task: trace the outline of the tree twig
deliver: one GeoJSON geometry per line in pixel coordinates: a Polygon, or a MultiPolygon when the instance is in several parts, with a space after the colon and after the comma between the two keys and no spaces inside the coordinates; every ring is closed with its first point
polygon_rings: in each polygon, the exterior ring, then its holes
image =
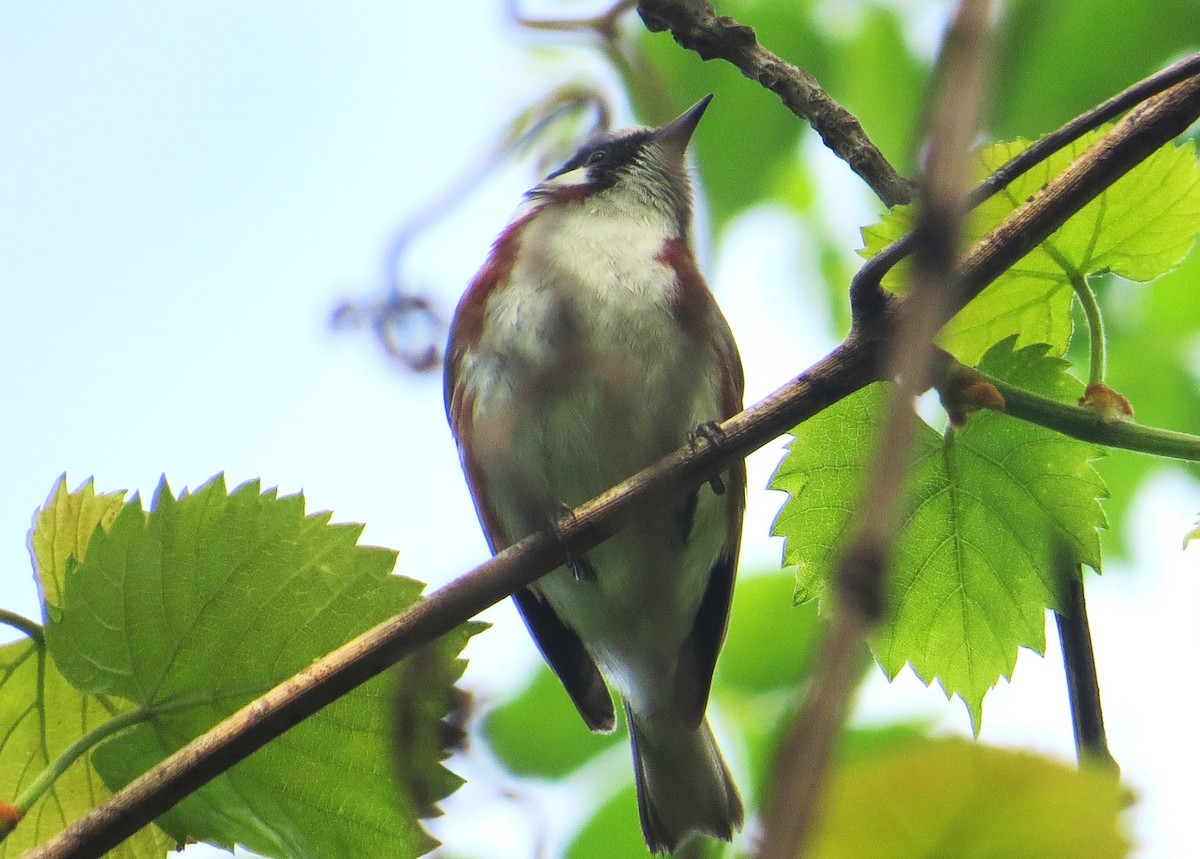
{"type": "MultiPolygon", "coordinates": [[[[1174,85],[1200,73],[1200,54],[1194,54],[1140,81],[1039,139],[1007,162],[973,189],[969,197],[969,206],[976,207],[1010,184],[1030,169],[1097,127],[1174,85]]],[[[893,242],[869,260],[858,273],[851,284],[850,295],[852,311],[855,315],[869,315],[878,312],[878,305],[883,300],[882,279],[891,268],[913,251],[915,236],[910,233],[893,242]]]]}
{"type": "Polygon", "coordinates": [[[777,95],[788,109],[811,125],[828,148],[845,161],[872,189],[888,207],[913,200],[913,184],[899,174],[865,133],[856,117],[830,97],[810,73],[787,62],[758,43],[754,30],[727,16],[718,16],[710,0],[640,0],[638,10],[648,30],[654,32],[669,30],[680,47],[694,51],[702,60],[723,59],[737,67],[743,74],[777,95]]]}
{"type": "Polygon", "coordinates": [[[1061,645],[1078,760],[1099,763],[1115,771],[1119,768],[1108,747],[1101,704],[1099,684],[1085,600],[1082,566],[1065,556],[1059,559],[1058,564],[1063,593],[1062,605],[1055,614],[1061,645]]]}
{"type": "Polygon", "coordinates": [[[35,642],[40,649],[45,647],[45,637],[42,625],[13,611],[0,608],[0,623],[11,627],[23,633],[35,642]]]}
{"type": "Polygon", "coordinates": [[[791,859],[804,853],[836,738],[845,722],[865,641],[883,611],[887,560],[895,533],[897,508],[907,473],[908,456],[917,419],[913,406],[915,397],[930,386],[938,354],[933,337],[949,317],[959,275],[957,267],[966,195],[970,147],[976,131],[984,87],[988,17],[988,0],[962,0],[944,38],[935,80],[940,81],[931,112],[927,162],[918,188],[919,200],[911,289],[888,344],[888,377],[897,381],[889,399],[878,448],[857,513],[855,537],[836,570],[837,599],[810,696],[803,702],[776,757],[771,791],[765,813],[758,859],[791,859]]]}
{"type": "MultiPolygon", "coordinates": [[[[441,589],[410,610],[378,626],[276,687],[168,758],[25,858],[99,857],[191,793],[309,715],[389,667],[418,646],[437,637],[562,563],[566,550],[585,551],[616,531],[637,509],[674,496],[701,483],[766,442],[879,377],[882,336],[904,312],[908,296],[882,303],[878,324],[864,324],[823,360],[764,400],[722,424],[724,443],[718,448],[703,441],[686,446],[564,517],[556,536],[548,531],[533,535],[441,589]]],[[[1183,132],[1200,113],[1200,79],[1190,79],[1129,115],[1064,173],[972,248],[960,273],[962,286],[950,299],[949,312],[959,309],[1005,269],[1058,228],[1068,217],[1127,172],[1149,152],[1183,132]]]]}

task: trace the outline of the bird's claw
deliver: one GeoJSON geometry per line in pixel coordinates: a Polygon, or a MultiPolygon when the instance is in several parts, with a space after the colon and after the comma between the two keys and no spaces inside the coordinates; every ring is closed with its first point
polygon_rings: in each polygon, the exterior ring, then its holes
{"type": "Polygon", "coordinates": [[[694,450],[698,440],[702,438],[714,447],[719,448],[723,447],[727,439],[726,435],[719,422],[714,420],[700,424],[688,434],[688,440],[694,450]]]}
{"type": "MultiPolygon", "coordinates": [[[[688,434],[688,441],[694,451],[697,441],[702,438],[714,447],[720,449],[726,444],[727,437],[718,421],[709,421],[699,425],[688,434]]],[[[725,485],[719,475],[714,475],[709,481],[710,486],[716,495],[723,495],[725,491],[725,485]]]]}
{"type": "Polygon", "coordinates": [[[559,511],[557,516],[551,516],[550,523],[556,537],[563,547],[567,557],[565,564],[577,582],[594,582],[597,578],[597,573],[591,563],[583,556],[575,557],[566,546],[562,537],[559,523],[563,517],[569,517],[574,521],[573,509],[564,502],[559,502],[557,506],[559,511]]]}

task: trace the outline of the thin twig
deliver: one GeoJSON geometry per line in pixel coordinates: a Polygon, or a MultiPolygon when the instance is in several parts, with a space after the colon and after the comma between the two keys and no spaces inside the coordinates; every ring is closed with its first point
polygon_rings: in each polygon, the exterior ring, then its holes
{"type": "Polygon", "coordinates": [[[743,74],[777,95],[788,109],[811,125],[828,148],[845,161],[872,189],[888,207],[913,200],[913,185],[900,175],[865,133],[856,117],[830,97],[811,74],[787,62],[758,43],[754,30],[727,16],[718,16],[710,0],[640,0],[638,9],[647,29],[654,33],[669,30],[680,47],[694,51],[702,60],[723,59],[737,67],[743,74]]]}
{"type": "Polygon", "coordinates": [[[983,97],[988,18],[988,0],[962,0],[946,33],[935,78],[939,82],[930,119],[928,159],[919,187],[919,216],[913,268],[913,286],[888,344],[888,376],[898,382],[890,395],[879,446],[857,514],[856,536],[836,572],[837,600],[828,638],[822,642],[821,659],[810,696],[803,703],[776,758],[772,788],[765,815],[758,859],[790,859],[803,854],[823,788],[833,746],[847,715],[866,638],[883,611],[883,592],[898,506],[907,473],[908,455],[917,419],[912,405],[916,396],[929,387],[938,353],[932,339],[950,315],[958,277],[957,264],[966,196],[968,160],[983,97]]]}
{"type": "Polygon", "coordinates": [[[1110,182],[1097,183],[1097,175],[1107,175],[1112,171],[1124,175],[1156,150],[1187,130],[1200,114],[1200,74],[1195,74],[1135,108],[1062,172],[1053,178],[1032,197],[1020,205],[996,228],[974,245],[962,262],[961,293],[954,301],[956,311],[982,290],[982,284],[990,283],[1048,237],[1041,229],[1049,210],[1055,210],[1055,229],[1106,189],[1110,182]],[[1040,224],[1038,229],[1030,229],[1034,223],[1040,224]],[[1004,245],[997,253],[996,244],[1004,245]]]}
{"type": "MultiPolygon", "coordinates": [[[[1041,138],[1007,162],[973,189],[969,197],[969,204],[973,209],[1006,187],[1029,170],[1087,133],[1176,84],[1200,73],[1200,54],[1194,54],[1142,80],[1041,138]]],[[[915,236],[910,233],[893,242],[870,259],[859,271],[851,284],[850,295],[852,312],[855,316],[876,314],[883,298],[882,279],[890,269],[912,252],[915,236]]]]}
{"type": "Polygon", "coordinates": [[[38,623],[15,612],[0,607],[0,623],[11,627],[23,633],[35,642],[39,648],[44,648],[45,644],[44,628],[38,623]]]}
{"type": "Polygon", "coordinates": [[[970,197],[971,206],[977,206],[1033,167],[1101,125],[1118,117],[1126,111],[1178,83],[1200,73],[1200,54],[1194,54],[1138,82],[1048,134],[1040,138],[993,173],[973,190],[970,197]]]}
{"type": "MultiPolygon", "coordinates": [[[[26,859],[100,856],[191,793],[309,715],[389,667],[418,646],[438,637],[563,562],[566,550],[585,551],[616,531],[638,509],[695,487],[765,443],[877,378],[883,333],[904,313],[907,296],[883,303],[879,325],[863,325],[821,362],[764,400],[721,425],[724,442],[719,448],[704,442],[686,446],[565,517],[558,531],[533,535],[443,588],[415,607],[373,629],[288,680],[168,758],[42,846],[29,853],[26,859]]],[[[1200,113],[1200,79],[1178,86],[1126,118],[1069,169],[1070,179],[1055,181],[982,240],[968,253],[961,289],[951,299],[951,311],[961,307],[1009,265],[1058,228],[1064,220],[1131,169],[1152,150],[1179,135],[1200,113]]]]}
{"type": "Polygon", "coordinates": [[[1063,605],[1055,614],[1061,644],[1078,761],[1099,763],[1115,771],[1119,768],[1108,747],[1102,711],[1098,677],[1086,607],[1082,567],[1065,555],[1058,563],[1064,587],[1063,605]]]}

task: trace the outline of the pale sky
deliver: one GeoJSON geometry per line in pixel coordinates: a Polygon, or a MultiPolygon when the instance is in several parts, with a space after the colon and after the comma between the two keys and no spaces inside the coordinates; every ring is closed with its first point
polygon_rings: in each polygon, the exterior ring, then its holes
{"type": "MultiPolygon", "coordinates": [[[[163,472],[177,492],[224,470],[231,486],[256,476],[286,492],[305,491],[310,510],[333,509],[337,521],[367,522],[365,541],[400,550],[399,571],[437,586],[487,557],[442,411],[440,376],[409,377],[388,366],[365,336],[328,331],[327,316],[336,302],[377,290],[384,246],[392,229],[488,147],[506,119],[572,74],[595,72],[596,64],[557,62],[524,50],[493,4],[214,2],[202,4],[23,2],[0,4],[0,280],[3,420],[0,431],[0,606],[40,617],[25,541],[32,513],[65,470],[72,488],[93,474],[101,492],[124,488],[149,495],[163,472]]],[[[1165,469],[1128,524],[1142,564],[1136,571],[1110,564],[1103,579],[1089,581],[1089,600],[1113,752],[1142,800],[1130,819],[1144,857],[1176,857],[1195,845],[1191,788],[1200,765],[1188,664],[1200,645],[1198,552],[1179,543],[1200,507],[1200,486],[1165,469]]],[[[784,217],[757,210],[734,227],[734,242],[705,266],[746,358],[749,401],[763,396],[832,347],[811,253],[784,217]]],[[[406,274],[447,313],[533,177],[526,165],[484,181],[479,194],[419,247],[406,274]]],[[[1003,684],[985,700],[983,740],[1074,758],[1061,666],[1054,646],[1045,661],[1023,652],[1013,686],[1003,684]]],[[[473,648],[468,680],[485,700],[520,683],[538,658],[507,602],[487,615],[494,625],[473,648]]],[[[857,718],[868,721],[925,713],[940,732],[969,732],[965,709],[905,673],[894,685],[875,677],[862,693],[857,718]]],[[[752,459],[745,567],[778,564],[779,545],[765,536],[782,496],[761,490],[779,454],[776,445],[752,459]]],[[[871,210],[848,190],[846,169],[829,157],[825,192],[849,255],[871,210]]],[[[479,838],[460,826],[472,797],[464,791],[437,824],[437,834],[469,849],[479,838]]],[[[489,839],[509,838],[517,855],[529,855],[520,821],[484,807],[489,839]]],[[[721,121],[719,98],[704,121],[721,121]]]]}

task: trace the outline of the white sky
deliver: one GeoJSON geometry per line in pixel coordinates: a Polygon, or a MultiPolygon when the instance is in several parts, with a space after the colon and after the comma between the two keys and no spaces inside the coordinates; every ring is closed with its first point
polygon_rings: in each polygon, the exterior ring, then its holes
{"type": "MultiPolygon", "coordinates": [[[[440,378],[406,376],[389,368],[364,336],[329,333],[325,319],[337,300],[374,291],[388,233],[488,145],[504,121],[568,72],[523,50],[492,4],[240,2],[194,4],[26,2],[0,4],[0,157],[0,416],[0,605],[39,618],[25,541],[32,513],[64,470],[72,487],[93,474],[101,491],[125,488],[149,495],[164,471],[176,492],[224,470],[231,486],[256,476],[286,492],[305,490],[311,510],[332,509],[337,520],[367,522],[365,541],[398,548],[402,572],[438,585],[487,557],[442,413],[440,378]]],[[[1142,800],[1131,819],[1145,858],[1179,856],[1195,846],[1191,788],[1200,760],[1188,668],[1200,644],[1198,548],[1181,553],[1178,544],[1200,506],[1200,486],[1165,471],[1129,525],[1143,566],[1090,581],[1089,599],[1113,751],[1142,800]]],[[[758,211],[735,227],[736,242],[707,268],[746,357],[750,399],[764,395],[829,348],[819,289],[795,285],[815,282],[801,242],[782,218],[758,211]],[[811,305],[803,313],[789,297],[799,288],[811,305]]],[[[480,195],[421,246],[408,273],[448,312],[531,178],[516,169],[485,182],[480,195]]],[[[983,739],[1073,758],[1073,747],[1057,650],[1044,660],[1023,653],[1013,686],[1002,684],[986,701],[983,739]]],[[[485,698],[518,682],[537,657],[508,603],[494,610],[469,676],[485,698]]],[[[942,731],[969,731],[965,709],[906,674],[895,684],[869,682],[860,703],[861,720],[928,713],[942,731]]],[[[764,536],[780,496],[753,491],[745,554],[748,567],[777,562],[780,547],[764,536]]],[[[870,209],[846,200],[845,169],[829,158],[829,195],[849,252],[870,209]]],[[[751,486],[762,486],[778,455],[776,447],[752,460],[751,486]]],[[[459,799],[436,829],[449,839],[468,799],[459,799]]],[[[521,845],[523,821],[509,821],[513,843],[521,845]]],[[[719,100],[705,121],[721,121],[719,100]]]]}

